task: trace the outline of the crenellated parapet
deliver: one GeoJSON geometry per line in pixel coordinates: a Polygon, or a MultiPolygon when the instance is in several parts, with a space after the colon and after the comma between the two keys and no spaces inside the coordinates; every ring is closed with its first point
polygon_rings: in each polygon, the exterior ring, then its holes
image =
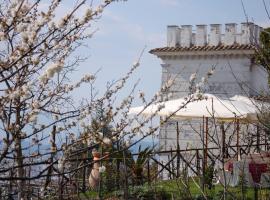
{"type": "Polygon", "coordinates": [[[207,25],[196,25],[196,31],[193,31],[193,25],[169,26],[167,28],[167,47],[181,47],[202,46],[210,46],[229,45],[233,45],[237,44],[241,45],[254,44],[254,45],[259,43],[259,35],[263,28],[253,23],[241,23],[241,25],[237,25],[236,23],[227,23],[223,29],[221,24],[209,24],[209,32],[207,25]]]}

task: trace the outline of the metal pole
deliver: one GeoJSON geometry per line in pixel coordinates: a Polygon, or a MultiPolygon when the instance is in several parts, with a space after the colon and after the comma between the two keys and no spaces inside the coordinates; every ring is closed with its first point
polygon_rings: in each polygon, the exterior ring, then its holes
{"type": "Polygon", "coordinates": [[[151,185],[151,181],[149,180],[151,180],[150,173],[150,160],[148,160],[147,165],[147,173],[148,185],[151,185]]]}
{"type": "Polygon", "coordinates": [[[199,151],[197,148],[196,150],[196,165],[198,176],[200,173],[200,161],[199,158],[200,160],[199,151]]]}
{"type": "Polygon", "coordinates": [[[257,139],[256,143],[257,149],[258,154],[260,151],[260,133],[259,124],[257,124],[257,135],[256,133],[257,139]]]}
{"type": "Polygon", "coordinates": [[[202,187],[203,193],[205,188],[205,186],[204,188],[205,184],[205,176],[204,178],[205,174],[205,158],[204,154],[205,150],[205,144],[204,129],[204,117],[203,115],[203,119],[202,134],[202,138],[203,146],[202,144],[203,148],[203,155],[202,170],[202,187]]]}
{"type": "MultiPolygon", "coordinates": [[[[224,158],[227,156],[225,156],[226,146],[226,139],[224,126],[224,122],[222,122],[220,128],[221,128],[222,136],[222,160],[223,170],[224,170],[224,166],[225,162],[224,158]]],[[[225,176],[225,172],[223,171],[224,181],[225,181],[223,191],[223,199],[226,200],[227,185],[225,176]]]]}
{"type": "Polygon", "coordinates": [[[207,159],[208,155],[208,130],[209,132],[208,127],[208,117],[206,117],[205,120],[206,129],[205,132],[205,153],[204,157],[205,155],[205,160],[204,165],[205,163],[205,169],[207,167],[207,163],[208,157],[207,159]]]}
{"type": "Polygon", "coordinates": [[[240,133],[239,119],[236,119],[236,126],[237,136],[237,140],[236,143],[237,141],[236,147],[237,145],[237,160],[239,161],[241,158],[239,144],[239,131],[240,133]]]}
{"type": "Polygon", "coordinates": [[[225,152],[226,154],[226,138],[225,133],[224,124],[223,121],[221,125],[222,139],[222,158],[225,158],[226,157],[225,152]]]}
{"type": "Polygon", "coordinates": [[[176,171],[177,179],[179,177],[180,173],[179,174],[180,170],[180,150],[179,137],[180,133],[179,132],[179,125],[177,120],[176,124],[177,132],[177,173],[176,171]]]}

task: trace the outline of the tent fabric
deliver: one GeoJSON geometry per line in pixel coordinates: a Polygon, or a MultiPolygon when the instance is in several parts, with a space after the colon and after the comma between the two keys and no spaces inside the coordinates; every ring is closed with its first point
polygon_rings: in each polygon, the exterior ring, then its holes
{"type": "Polygon", "coordinates": [[[176,99],[151,105],[146,108],[144,106],[134,107],[130,109],[129,114],[150,115],[156,114],[162,116],[166,116],[170,115],[175,112],[173,117],[180,118],[192,118],[213,117],[221,119],[233,119],[237,118],[242,119],[256,120],[257,114],[258,109],[255,104],[250,102],[247,97],[237,96],[230,98],[223,98],[223,99],[211,94],[204,94],[204,97],[208,97],[201,100],[196,100],[189,103],[183,108],[181,108],[186,102],[185,98],[176,99]],[[159,108],[164,107],[161,109],[159,108]]]}

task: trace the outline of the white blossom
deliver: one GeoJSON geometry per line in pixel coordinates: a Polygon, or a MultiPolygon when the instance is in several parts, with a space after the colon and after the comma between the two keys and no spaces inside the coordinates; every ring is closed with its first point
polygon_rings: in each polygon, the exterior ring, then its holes
{"type": "Polygon", "coordinates": [[[34,101],[32,104],[32,106],[34,109],[38,109],[40,107],[40,103],[38,101],[34,101]]]}
{"type": "Polygon", "coordinates": [[[56,27],[55,22],[54,23],[53,21],[48,24],[48,25],[50,29],[54,29],[56,27]]]}
{"type": "Polygon", "coordinates": [[[139,96],[140,98],[144,98],[145,94],[144,92],[139,92],[139,96]]]}
{"type": "Polygon", "coordinates": [[[40,75],[39,79],[44,85],[48,80],[48,78],[46,74],[45,74],[41,76],[40,75]]]}
{"type": "Polygon", "coordinates": [[[64,171],[64,167],[65,159],[64,158],[60,158],[58,161],[58,168],[60,172],[63,172],[64,171]]]}
{"type": "Polygon", "coordinates": [[[37,57],[34,57],[31,59],[33,64],[35,65],[39,64],[40,61],[39,60],[37,57]]]}
{"type": "Polygon", "coordinates": [[[174,83],[173,79],[169,79],[166,84],[168,88],[169,87],[173,84],[173,81],[174,83]]]}
{"type": "Polygon", "coordinates": [[[207,75],[210,76],[214,74],[214,69],[210,69],[212,70],[208,71],[207,75]]]}
{"type": "Polygon", "coordinates": [[[190,78],[190,82],[193,82],[196,78],[197,74],[196,73],[192,73],[194,74],[191,74],[190,78]]]}
{"type": "Polygon", "coordinates": [[[59,116],[55,114],[54,116],[53,114],[53,120],[58,121],[59,120],[59,116]]]}
{"type": "Polygon", "coordinates": [[[112,142],[108,137],[104,137],[103,139],[103,143],[107,145],[111,145],[112,143],[112,142]]]}
{"type": "Polygon", "coordinates": [[[64,130],[64,128],[62,127],[58,127],[57,130],[57,132],[60,132],[64,130]]]}
{"type": "Polygon", "coordinates": [[[131,143],[131,141],[129,139],[125,141],[124,145],[127,147],[129,147],[131,143]]]}
{"type": "Polygon", "coordinates": [[[106,171],[106,167],[103,165],[99,167],[99,171],[100,173],[104,173],[106,171]]]}
{"type": "Polygon", "coordinates": [[[54,112],[56,113],[60,113],[60,112],[59,108],[54,108],[54,112]]]}
{"type": "Polygon", "coordinates": [[[22,88],[23,93],[28,94],[30,93],[31,89],[29,85],[23,85],[22,88]]]}
{"type": "Polygon", "coordinates": [[[204,77],[202,77],[201,80],[202,83],[206,83],[207,79],[204,77]]]}
{"type": "Polygon", "coordinates": [[[32,143],[36,145],[37,143],[38,145],[39,140],[35,137],[32,138],[32,143]]]}
{"type": "Polygon", "coordinates": [[[200,100],[203,98],[203,94],[200,89],[201,88],[196,88],[196,90],[194,94],[195,98],[196,98],[200,100]]]}
{"type": "Polygon", "coordinates": [[[200,82],[196,84],[196,88],[201,89],[202,88],[204,84],[201,82],[200,82]]]}
{"type": "Polygon", "coordinates": [[[15,99],[19,97],[20,95],[20,90],[16,89],[18,90],[16,90],[9,94],[9,98],[11,99],[15,99]]]}
{"type": "Polygon", "coordinates": [[[163,110],[161,109],[165,108],[165,104],[161,104],[159,105],[158,106],[158,110],[163,110]]]}
{"type": "Polygon", "coordinates": [[[16,29],[18,32],[22,32],[26,30],[27,26],[26,24],[22,23],[21,23],[17,25],[16,29]]]}
{"type": "Polygon", "coordinates": [[[80,126],[84,128],[85,126],[86,128],[86,125],[84,121],[83,120],[80,124],[80,126]]]}
{"type": "Polygon", "coordinates": [[[87,82],[88,82],[95,79],[95,76],[93,75],[88,74],[86,75],[82,78],[82,81],[87,82]]]}
{"type": "Polygon", "coordinates": [[[98,6],[97,11],[98,13],[102,13],[103,11],[104,6],[103,5],[99,5],[101,6],[98,6]]]}
{"type": "Polygon", "coordinates": [[[28,41],[28,39],[29,33],[24,31],[24,32],[21,33],[22,40],[26,42],[28,41]]]}
{"type": "Polygon", "coordinates": [[[37,120],[37,114],[33,114],[29,117],[28,121],[31,122],[36,122],[37,120]]]}
{"type": "Polygon", "coordinates": [[[137,61],[133,63],[133,67],[137,67],[141,64],[137,61]]]}
{"type": "Polygon", "coordinates": [[[56,74],[54,73],[58,73],[62,70],[64,63],[62,61],[58,61],[54,63],[49,66],[46,71],[46,76],[47,78],[51,78],[56,74]]]}
{"type": "Polygon", "coordinates": [[[85,14],[85,19],[88,20],[90,19],[92,14],[92,10],[89,8],[87,8],[85,14]]]}
{"type": "Polygon", "coordinates": [[[98,136],[99,138],[103,138],[103,133],[102,132],[98,132],[98,136]]]}
{"type": "Polygon", "coordinates": [[[5,39],[5,33],[4,32],[0,32],[0,41],[5,39]]]}
{"type": "Polygon", "coordinates": [[[60,20],[57,25],[58,28],[63,28],[67,22],[68,18],[68,16],[63,17],[65,18],[60,19],[60,20]]]}
{"type": "Polygon", "coordinates": [[[117,136],[113,136],[112,139],[113,141],[117,141],[118,140],[117,136]]]}
{"type": "Polygon", "coordinates": [[[88,146],[90,146],[93,142],[96,143],[97,143],[95,139],[94,142],[91,138],[87,138],[87,142],[86,140],[88,146]]]}
{"type": "Polygon", "coordinates": [[[27,136],[28,135],[24,132],[20,132],[22,133],[20,134],[21,138],[26,138],[27,136]]]}

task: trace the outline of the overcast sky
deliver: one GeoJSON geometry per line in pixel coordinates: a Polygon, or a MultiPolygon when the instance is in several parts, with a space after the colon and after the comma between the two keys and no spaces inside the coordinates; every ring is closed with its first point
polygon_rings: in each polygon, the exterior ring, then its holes
{"type": "MultiPolygon", "coordinates": [[[[96,25],[99,29],[93,38],[87,42],[88,48],[86,52],[90,57],[81,67],[79,71],[76,75],[88,72],[95,72],[97,69],[102,68],[96,85],[97,89],[104,91],[105,86],[107,81],[115,80],[128,71],[130,67],[145,46],[148,46],[142,58],[141,67],[137,71],[129,83],[127,88],[124,92],[125,95],[130,89],[137,79],[141,79],[138,89],[145,91],[148,97],[152,96],[160,88],[161,72],[161,60],[147,52],[153,48],[160,47],[166,45],[166,29],[167,25],[185,25],[187,24],[194,25],[194,30],[196,24],[209,24],[218,23],[223,24],[232,22],[239,23],[246,21],[246,17],[243,11],[241,0],[129,0],[124,3],[115,3],[106,9],[102,18],[98,21],[96,25]]],[[[267,27],[270,21],[264,9],[263,0],[243,0],[246,12],[250,21],[262,26],[267,27]]],[[[270,8],[270,0],[265,0],[268,8],[270,8]]]]}

